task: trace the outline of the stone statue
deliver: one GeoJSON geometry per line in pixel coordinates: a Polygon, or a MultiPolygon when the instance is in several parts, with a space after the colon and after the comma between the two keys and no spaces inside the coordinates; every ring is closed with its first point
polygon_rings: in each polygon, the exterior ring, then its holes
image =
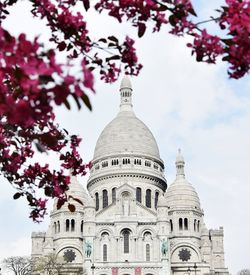
{"type": "Polygon", "coordinates": [[[162,256],[166,257],[167,256],[168,246],[167,240],[163,239],[161,245],[161,250],[162,256]]]}
{"type": "Polygon", "coordinates": [[[92,245],[89,241],[85,241],[85,255],[88,257],[90,257],[92,252],[92,245]]]}

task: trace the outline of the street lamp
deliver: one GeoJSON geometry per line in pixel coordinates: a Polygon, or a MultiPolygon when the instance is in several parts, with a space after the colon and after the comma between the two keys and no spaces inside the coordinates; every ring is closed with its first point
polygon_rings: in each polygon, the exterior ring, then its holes
{"type": "Polygon", "coordinates": [[[94,275],[95,266],[94,263],[91,265],[92,275],[94,275]]]}

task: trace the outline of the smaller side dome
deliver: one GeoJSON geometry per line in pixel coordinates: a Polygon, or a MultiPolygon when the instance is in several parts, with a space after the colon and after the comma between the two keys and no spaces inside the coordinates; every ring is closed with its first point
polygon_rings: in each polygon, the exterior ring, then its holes
{"type": "Polygon", "coordinates": [[[70,195],[77,198],[85,198],[86,196],[87,195],[85,190],[82,184],[81,185],[77,179],[78,178],[74,176],[70,176],[71,180],[69,186],[69,190],[67,191],[67,195],[70,196],[70,195]]]}
{"type": "Polygon", "coordinates": [[[167,207],[167,201],[164,195],[165,194],[160,194],[159,198],[158,199],[157,208],[162,207],[167,207]]]}
{"type": "Polygon", "coordinates": [[[90,195],[89,193],[87,200],[86,199],[86,204],[83,206],[86,208],[95,208],[96,207],[95,204],[94,200],[90,195]]]}
{"type": "MultiPolygon", "coordinates": [[[[84,208],[83,207],[88,203],[89,197],[89,195],[85,189],[82,184],[80,184],[76,177],[70,174],[70,181],[69,188],[66,192],[68,198],[69,198],[68,202],[74,204],[79,210],[84,208]],[[73,199],[70,197],[72,197],[81,201],[81,203],[80,203],[73,199]]],[[[53,211],[57,211],[57,205],[58,199],[56,199],[54,200],[53,211]]],[[[68,203],[66,202],[61,209],[68,211],[68,203]]]]}
{"type": "Polygon", "coordinates": [[[209,231],[206,226],[204,222],[202,225],[201,234],[203,236],[209,236],[209,231]]]}
{"type": "Polygon", "coordinates": [[[180,148],[176,159],[176,178],[175,180],[170,186],[167,190],[166,194],[167,204],[170,208],[195,208],[199,210],[200,210],[200,201],[197,193],[192,185],[187,181],[185,177],[184,168],[185,162],[180,150],[180,148]]]}

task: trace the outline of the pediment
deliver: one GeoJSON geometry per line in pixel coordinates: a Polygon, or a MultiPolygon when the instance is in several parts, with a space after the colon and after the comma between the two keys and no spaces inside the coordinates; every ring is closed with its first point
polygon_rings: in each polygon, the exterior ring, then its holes
{"type": "Polygon", "coordinates": [[[97,217],[98,222],[105,221],[105,222],[110,221],[108,222],[119,221],[127,221],[125,220],[132,221],[144,222],[147,221],[154,222],[156,221],[157,213],[151,209],[146,207],[139,203],[134,200],[129,201],[129,204],[127,212],[126,210],[125,212],[123,202],[122,200],[118,200],[114,203],[113,203],[104,209],[103,209],[96,214],[96,219],[97,217]]]}

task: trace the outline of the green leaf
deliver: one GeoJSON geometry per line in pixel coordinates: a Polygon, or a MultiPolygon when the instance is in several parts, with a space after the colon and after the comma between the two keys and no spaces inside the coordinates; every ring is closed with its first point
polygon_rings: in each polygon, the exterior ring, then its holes
{"type": "Polygon", "coordinates": [[[58,47],[59,51],[61,51],[65,50],[65,49],[67,46],[65,42],[63,40],[62,42],[58,44],[57,49],[58,47]]]}
{"type": "Polygon", "coordinates": [[[68,44],[67,49],[67,51],[71,50],[73,47],[73,45],[72,44],[68,44]]]}
{"type": "Polygon", "coordinates": [[[107,43],[107,40],[104,38],[102,38],[98,40],[100,42],[107,43]]]}
{"type": "Polygon", "coordinates": [[[111,43],[112,42],[108,43],[108,47],[116,47],[117,44],[111,43]]]}
{"type": "Polygon", "coordinates": [[[76,208],[73,204],[68,204],[68,208],[70,211],[71,212],[75,212],[76,208]]]}
{"type": "Polygon", "coordinates": [[[191,14],[192,14],[192,15],[197,17],[197,15],[193,8],[191,8],[187,11],[191,14]]]}
{"type": "Polygon", "coordinates": [[[120,41],[114,36],[109,36],[108,39],[114,42],[118,43],[120,41]]]}
{"type": "Polygon", "coordinates": [[[61,209],[62,205],[63,206],[65,202],[64,200],[58,200],[57,203],[57,208],[58,210],[61,209]]]}
{"type": "Polygon", "coordinates": [[[22,193],[15,193],[13,196],[14,201],[15,200],[21,197],[22,195],[22,193]]]}
{"type": "Polygon", "coordinates": [[[31,205],[33,198],[32,194],[28,193],[26,196],[27,201],[31,204],[29,205],[31,205]]]}
{"type": "Polygon", "coordinates": [[[71,108],[71,107],[67,99],[66,98],[64,102],[63,102],[67,109],[70,110],[71,108]]]}
{"type": "Polygon", "coordinates": [[[223,42],[228,46],[234,45],[232,44],[234,43],[232,39],[221,39],[222,43],[223,42]]]}
{"type": "Polygon", "coordinates": [[[73,97],[77,105],[79,111],[81,109],[81,105],[78,98],[75,94],[72,94],[73,97]]]}
{"type": "Polygon", "coordinates": [[[173,26],[177,25],[176,24],[175,16],[174,15],[170,15],[168,19],[170,24],[173,26]]]}
{"type": "Polygon", "coordinates": [[[119,60],[120,58],[120,56],[119,55],[116,55],[106,58],[106,62],[108,62],[112,60],[119,60]]]}
{"type": "Polygon", "coordinates": [[[44,188],[44,192],[46,196],[51,197],[52,195],[52,188],[48,186],[47,186],[44,188]]]}
{"type": "Polygon", "coordinates": [[[86,11],[88,11],[89,7],[90,9],[90,4],[89,0],[83,0],[83,4],[86,11]]]}
{"type": "Polygon", "coordinates": [[[138,26],[138,36],[139,38],[143,36],[146,30],[146,25],[143,23],[139,23],[138,26]]]}
{"type": "Polygon", "coordinates": [[[222,61],[229,61],[230,59],[229,55],[225,56],[222,58],[222,61]]]}
{"type": "Polygon", "coordinates": [[[92,110],[92,106],[90,102],[89,98],[85,93],[82,97],[81,95],[81,98],[84,103],[91,112],[92,110]]]}
{"type": "Polygon", "coordinates": [[[53,78],[51,75],[40,75],[39,78],[39,82],[42,84],[46,84],[55,80],[53,78]]]}
{"type": "Polygon", "coordinates": [[[80,199],[76,198],[73,197],[73,201],[74,200],[79,203],[79,204],[84,205],[82,201],[80,199]]]}

